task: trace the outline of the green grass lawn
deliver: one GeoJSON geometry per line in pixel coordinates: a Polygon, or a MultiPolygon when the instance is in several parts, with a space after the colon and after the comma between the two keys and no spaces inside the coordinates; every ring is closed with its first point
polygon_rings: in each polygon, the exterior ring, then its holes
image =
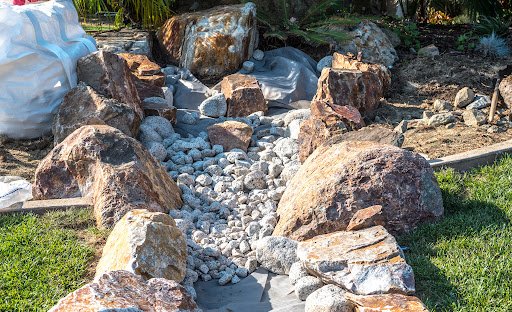
{"type": "Polygon", "coordinates": [[[445,212],[445,217],[437,223],[423,226],[413,232],[398,239],[400,244],[411,249],[405,252],[407,261],[413,268],[415,273],[417,294],[425,303],[431,311],[512,311],[512,225],[510,221],[512,216],[512,158],[507,157],[494,166],[485,167],[466,174],[460,174],[450,170],[438,173],[437,177],[443,193],[445,212]]]}
{"type": "Polygon", "coordinates": [[[62,297],[86,283],[87,268],[94,257],[95,248],[86,242],[97,240],[105,234],[96,230],[91,211],[85,210],[70,210],[63,212],[51,212],[42,216],[28,215],[22,215],[0,216],[0,311],[46,311],[50,308],[62,297]]]}

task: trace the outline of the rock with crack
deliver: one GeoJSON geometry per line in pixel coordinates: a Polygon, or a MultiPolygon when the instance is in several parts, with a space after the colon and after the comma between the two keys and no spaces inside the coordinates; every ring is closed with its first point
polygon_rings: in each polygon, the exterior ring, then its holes
{"type": "Polygon", "coordinates": [[[367,63],[358,60],[352,56],[339,53],[335,52],[333,55],[332,64],[332,68],[337,69],[357,70],[363,72],[371,72],[377,75],[382,83],[384,92],[388,89],[391,83],[391,73],[384,65],[367,63]]]}
{"type": "Polygon", "coordinates": [[[115,54],[104,51],[98,51],[82,58],[78,60],[77,69],[78,80],[83,82],[90,86],[99,93],[105,96],[126,104],[133,108],[141,120],[144,116],[140,98],[134,80],[134,78],[125,60],[121,57],[115,54]]]}
{"type": "Polygon", "coordinates": [[[213,79],[236,71],[244,61],[250,58],[257,45],[258,35],[256,16],[256,6],[252,3],[238,5],[220,6],[207,10],[177,15],[167,20],[157,33],[158,46],[163,53],[167,62],[189,69],[196,76],[213,79]]]}
{"type": "Polygon", "coordinates": [[[140,117],[131,106],[120,102],[114,99],[109,99],[98,93],[92,88],[81,82],[77,87],[71,90],[64,98],[54,119],[52,130],[54,137],[55,144],[58,144],[74,131],[82,126],[94,124],[101,125],[108,125],[120,130],[125,134],[132,137],[136,137],[138,132],[141,121],[140,117]]]}
{"type": "Polygon", "coordinates": [[[141,55],[126,53],[122,53],[118,55],[126,60],[128,66],[134,77],[133,77],[139,96],[142,100],[153,97],[164,97],[163,92],[161,88],[165,86],[165,76],[161,71],[161,67],[157,64],[153,62],[145,55],[141,55]]]}
{"type": "Polygon", "coordinates": [[[390,293],[411,294],[415,292],[414,276],[412,268],[406,263],[402,252],[395,239],[381,225],[354,232],[347,232],[343,231],[317,236],[307,241],[299,242],[297,253],[298,258],[304,265],[309,273],[322,279],[325,283],[339,286],[355,294],[365,295],[390,293]]]}
{"type": "Polygon", "coordinates": [[[417,297],[398,294],[371,295],[367,296],[363,296],[346,293],[347,298],[354,306],[354,312],[379,312],[383,311],[396,312],[428,312],[428,310],[422,302],[417,297]]]}
{"type": "Polygon", "coordinates": [[[141,276],[145,279],[156,278],[163,278],[180,282],[184,279],[186,271],[187,246],[185,238],[181,230],[177,228],[173,219],[167,214],[156,212],[150,212],[144,209],[137,209],[127,212],[122,219],[117,223],[110,234],[104,247],[102,255],[96,267],[96,278],[109,271],[126,270],[141,276]]]}
{"type": "Polygon", "coordinates": [[[154,278],[146,281],[130,272],[120,270],[106,273],[102,275],[94,282],[87,284],[63,298],[53,307],[48,311],[55,312],[82,311],[87,312],[114,311],[138,311],[157,312],[161,311],[178,312],[201,312],[192,298],[186,291],[184,287],[174,281],[168,280],[161,278],[154,278]]]}
{"type": "Polygon", "coordinates": [[[318,235],[346,229],[351,219],[358,210],[375,205],[381,205],[386,222],[385,227],[393,233],[409,232],[422,222],[432,221],[442,216],[444,211],[440,189],[429,163],[420,155],[397,147],[371,142],[346,141],[328,146],[324,145],[318,148],[306,161],[288,184],[277,209],[279,220],[272,235],[289,237],[298,240],[304,240],[318,235]]]}
{"type": "Polygon", "coordinates": [[[268,108],[261,89],[257,80],[252,76],[240,74],[235,74],[224,77],[221,83],[221,90],[225,97],[227,102],[227,117],[244,117],[259,111],[266,112],[268,108]]]}
{"type": "Polygon", "coordinates": [[[95,218],[99,226],[111,227],[129,211],[134,209],[141,208],[157,212],[165,212],[182,206],[181,191],[163,168],[138,141],[109,126],[103,125],[88,125],[80,128],[75,131],[59,144],[41,161],[36,171],[33,193],[35,199],[46,199],[84,197],[91,197],[93,201],[95,218]]]}
{"type": "Polygon", "coordinates": [[[212,145],[222,145],[225,151],[229,151],[235,148],[240,149],[246,151],[249,146],[253,132],[252,128],[248,125],[244,123],[236,121],[226,121],[221,123],[212,125],[213,126],[208,127],[208,136],[210,141],[212,145]]]}

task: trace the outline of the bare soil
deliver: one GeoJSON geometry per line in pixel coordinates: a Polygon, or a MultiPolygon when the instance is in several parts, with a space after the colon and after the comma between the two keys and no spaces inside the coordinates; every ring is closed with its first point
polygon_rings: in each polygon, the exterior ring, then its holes
{"type": "Polygon", "coordinates": [[[11,140],[0,136],[0,176],[9,175],[19,176],[33,182],[35,171],[41,159],[43,159],[50,151],[53,147],[53,137],[48,137],[32,140],[11,140]]]}

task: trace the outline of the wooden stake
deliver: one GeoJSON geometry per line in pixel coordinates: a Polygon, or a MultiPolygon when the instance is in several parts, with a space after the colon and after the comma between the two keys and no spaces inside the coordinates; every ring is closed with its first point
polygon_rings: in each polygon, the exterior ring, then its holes
{"type": "Polygon", "coordinates": [[[494,116],[496,112],[498,98],[499,90],[499,85],[501,80],[499,77],[496,81],[496,82],[492,98],[490,112],[489,111],[488,123],[492,123],[494,119],[494,116]]]}

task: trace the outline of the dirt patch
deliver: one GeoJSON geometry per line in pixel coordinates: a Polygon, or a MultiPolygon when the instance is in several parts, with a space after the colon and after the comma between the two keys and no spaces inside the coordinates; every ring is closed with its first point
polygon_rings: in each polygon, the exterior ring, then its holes
{"type": "Polygon", "coordinates": [[[0,137],[0,176],[9,175],[13,175],[22,177],[30,181],[33,181],[35,171],[40,160],[44,158],[50,151],[53,147],[53,137],[48,137],[32,140],[11,140],[4,137],[0,137]]]}

